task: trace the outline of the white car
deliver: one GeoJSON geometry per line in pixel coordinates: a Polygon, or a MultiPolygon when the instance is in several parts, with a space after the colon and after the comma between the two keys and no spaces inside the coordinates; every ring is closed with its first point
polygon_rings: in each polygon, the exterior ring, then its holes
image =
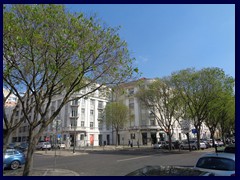
{"type": "Polygon", "coordinates": [[[48,142],[39,142],[36,147],[36,149],[41,149],[42,150],[46,149],[51,150],[51,148],[52,148],[50,143],[48,142]]]}
{"type": "Polygon", "coordinates": [[[205,154],[200,157],[197,162],[194,168],[195,169],[196,169],[209,172],[215,175],[216,176],[235,176],[235,154],[227,153],[208,153],[210,154],[205,154]]]}
{"type": "MultiPolygon", "coordinates": [[[[191,140],[189,141],[190,143],[190,148],[193,150],[197,150],[197,141],[195,140],[191,140]]],[[[180,144],[179,148],[182,149],[189,149],[189,146],[188,141],[184,141],[180,144]]],[[[206,149],[206,144],[202,142],[200,142],[200,149],[206,149]]]]}
{"type": "Polygon", "coordinates": [[[59,149],[65,149],[66,147],[65,143],[58,143],[57,146],[59,149]]]}
{"type": "Polygon", "coordinates": [[[159,142],[153,145],[154,150],[155,149],[159,149],[163,148],[166,143],[162,141],[159,142]]]}

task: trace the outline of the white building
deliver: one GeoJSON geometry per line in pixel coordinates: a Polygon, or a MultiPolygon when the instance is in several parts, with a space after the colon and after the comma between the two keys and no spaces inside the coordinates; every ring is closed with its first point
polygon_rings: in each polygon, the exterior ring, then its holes
{"type": "MultiPolygon", "coordinates": [[[[39,140],[55,141],[56,137],[63,142],[68,146],[73,146],[75,136],[76,138],[76,146],[89,146],[91,145],[96,146],[104,144],[112,144],[112,129],[105,124],[103,118],[102,114],[108,100],[109,99],[106,93],[100,90],[98,90],[93,93],[87,97],[77,100],[72,101],[65,105],[60,112],[55,121],[48,126],[43,134],[39,140]],[[55,127],[58,126],[58,128],[55,127]]],[[[28,125],[26,121],[12,134],[12,142],[19,142],[26,141],[28,136],[28,125]]],[[[53,114],[53,113],[59,106],[64,96],[58,96],[53,99],[48,113],[48,117],[53,114]]],[[[75,94],[73,98],[79,97],[84,93],[91,89],[86,88],[80,92],[75,94]]]]}
{"type": "MultiPolygon", "coordinates": [[[[109,100],[118,101],[122,102],[129,107],[131,114],[134,115],[132,120],[122,129],[119,131],[118,138],[120,145],[128,145],[129,141],[136,146],[139,142],[139,145],[150,145],[160,140],[164,141],[168,140],[167,134],[164,129],[159,126],[156,119],[151,112],[151,111],[144,106],[135,95],[139,89],[154,81],[154,79],[149,79],[143,78],[137,81],[126,83],[121,85],[122,90],[126,92],[119,95],[114,95],[112,99],[107,95],[107,91],[103,90],[98,90],[84,98],[72,101],[65,105],[62,109],[55,121],[48,126],[40,139],[41,140],[46,140],[53,141],[57,138],[63,142],[68,146],[72,146],[74,143],[74,138],[76,137],[76,147],[87,146],[94,146],[116,144],[116,134],[112,127],[107,127],[103,117],[104,108],[109,100]],[[58,122],[58,128],[56,128],[56,122],[58,122]],[[141,84],[138,84],[140,80],[141,84]]],[[[28,136],[28,125],[25,121],[12,135],[11,142],[17,142],[26,141],[28,136]]],[[[182,140],[187,138],[185,134],[182,131],[182,127],[176,122],[174,125],[172,140],[182,140]]],[[[50,116],[61,103],[63,96],[58,96],[52,100],[48,116],[50,116]]],[[[209,138],[210,134],[208,128],[203,124],[201,138],[209,138]]],[[[90,88],[86,88],[80,92],[75,94],[73,98],[79,97],[89,91],[90,91],[90,88]]],[[[195,138],[197,134],[193,134],[191,130],[195,128],[190,123],[190,138],[195,138]]],[[[21,118],[22,113],[20,109],[17,118],[21,118]]]]}
{"type": "MultiPolygon", "coordinates": [[[[134,120],[128,123],[119,133],[118,143],[124,145],[128,145],[129,141],[135,145],[139,144],[140,145],[150,145],[155,143],[159,141],[167,141],[168,139],[167,134],[163,128],[159,126],[156,119],[149,109],[144,106],[135,95],[138,92],[139,88],[143,88],[154,81],[154,79],[150,79],[142,78],[142,79],[132,82],[124,84],[121,87],[124,89],[125,93],[115,98],[116,101],[122,102],[129,107],[130,111],[134,116],[134,120]]],[[[174,125],[173,132],[172,141],[179,140],[183,140],[187,138],[185,133],[182,131],[182,127],[177,121],[174,125]]],[[[208,130],[205,125],[203,125],[204,133],[201,137],[210,137],[210,134],[208,130]]],[[[194,129],[194,126],[190,124],[189,130],[190,130],[189,134],[191,139],[192,138],[196,137],[196,134],[192,133],[192,129],[194,129]]],[[[113,133],[114,144],[116,139],[115,137],[117,134],[113,133]]]]}

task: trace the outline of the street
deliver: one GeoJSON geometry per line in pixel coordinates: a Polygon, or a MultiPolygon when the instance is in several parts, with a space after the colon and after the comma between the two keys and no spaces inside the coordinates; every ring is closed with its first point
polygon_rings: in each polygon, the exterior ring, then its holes
{"type": "MultiPolygon", "coordinates": [[[[201,154],[211,151],[210,149],[201,151],[202,150],[189,152],[190,151],[175,151],[171,152],[159,150],[158,149],[146,148],[147,149],[136,150],[132,150],[98,151],[89,151],[88,154],[82,154],[71,156],[56,156],[56,169],[69,169],[78,173],[83,176],[122,176],[127,174],[135,170],[143,167],[149,165],[165,165],[188,166],[193,166],[201,154]]],[[[34,156],[33,168],[54,168],[55,162],[55,157],[52,155],[37,154],[37,152],[34,156]]]]}

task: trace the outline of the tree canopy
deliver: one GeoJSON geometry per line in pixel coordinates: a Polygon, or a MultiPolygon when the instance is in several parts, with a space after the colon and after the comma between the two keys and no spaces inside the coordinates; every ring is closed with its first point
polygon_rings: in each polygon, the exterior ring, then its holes
{"type": "Polygon", "coordinates": [[[118,133],[120,129],[124,127],[127,123],[128,122],[130,121],[130,117],[129,110],[127,106],[119,102],[112,102],[108,104],[107,104],[105,108],[106,120],[106,125],[108,126],[112,126],[114,130],[115,128],[116,134],[116,143],[118,143],[118,133]]]}
{"type": "Polygon", "coordinates": [[[150,84],[144,89],[144,88],[140,89],[137,95],[138,99],[149,109],[154,118],[155,119],[156,119],[158,124],[168,135],[170,143],[169,144],[170,150],[171,148],[171,138],[173,134],[173,128],[178,118],[178,112],[180,107],[179,100],[179,96],[177,92],[173,87],[173,85],[171,81],[171,77],[164,77],[166,78],[156,79],[150,84]]]}
{"type": "MultiPolygon", "coordinates": [[[[113,28],[102,25],[100,20],[95,17],[86,17],[81,13],[77,13],[73,14],[67,11],[63,5],[48,5],[40,4],[36,5],[8,5],[4,7],[3,18],[3,86],[17,96],[19,104],[23,112],[23,116],[29,125],[30,146],[33,148],[43,130],[54,120],[64,105],[70,101],[73,94],[88,86],[98,84],[98,86],[93,86],[93,89],[80,97],[81,98],[91,93],[104,86],[121,83],[130,80],[137,74],[138,70],[133,64],[134,58],[130,57],[126,42],[121,39],[118,33],[119,28],[113,28]],[[62,95],[63,99],[58,108],[49,116],[47,116],[52,100],[56,95],[62,95]],[[40,128],[38,132],[32,130],[38,127],[40,128]],[[34,117],[32,117],[30,112],[34,112],[34,117]]],[[[27,161],[24,172],[26,176],[29,172],[29,162],[27,161]]],[[[32,157],[33,149],[29,148],[27,157],[32,157]]],[[[4,123],[9,124],[8,119],[4,115],[4,123]]]]}

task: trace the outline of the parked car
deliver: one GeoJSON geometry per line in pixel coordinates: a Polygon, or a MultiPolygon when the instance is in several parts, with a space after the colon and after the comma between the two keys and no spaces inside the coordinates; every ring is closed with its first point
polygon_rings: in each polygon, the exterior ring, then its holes
{"type": "Polygon", "coordinates": [[[65,143],[58,143],[57,146],[59,149],[65,149],[66,147],[65,143]]]}
{"type": "MultiPolygon", "coordinates": [[[[197,140],[190,140],[190,148],[193,150],[197,150],[197,140]]],[[[184,141],[180,144],[179,148],[183,150],[184,149],[189,149],[189,146],[188,141],[184,141]]],[[[206,149],[206,147],[205,143],[201,142],[200,143],[200,149],[206,149]]]]}
{"type": "Polygon", "coordinates": [[[28,143],[26,142],[22,142],[21,144],[15,147],[15,149],[19,149],[24,152],[27,151],[28,147],[28,143]]]}
{"type": "Polygon", "coordinates": [[[230,144],[232,145],[228,145],[227,148],[226,146],[223,152],[226,153],[231,153],[235,154],[235,144],[230,144]]]}
{"type": "MultiPolygon", "coordinates": [[[[213,140],[211,139],[209,139],[207,140],[211,147],[213,147],[213,140]]],[[[214,142],[214,143],[216,147],[218,147],[218,143],[215,139],[214,142]]]]}
{"type": "Polygon", "coordinates": [[[206,172],[199,170],[191,168],[186,167],[174,166],[146,166],[142,168],[141,168],[127,174],[126,176],[213,176],[213,174],[206,171],[206,172]]]}
{"type": "Polygon", "coordinates": [[[39,142],[36,147],[36,149],[41,149],[42,150],[46,149],[51,150],[52,146],[51,146],[50,142],[39,142]]]}
{"type": "Polygon", "coordinates": [[[11,143],[7,145],[7,148],[9,149],[13,149],[18,145],[16,143],[11,143]]]}
{"type": "Polygon", "coordinates": [[[57,144],[52,144],[52,148],[55,149],[55,148],[60,149],[65,149],[66,147],[65,143],[59,143],[57,144]]]}
{"type": "Polygon", "coordinates": [[[222,140],[220,139],[216,139],[215,142],[217,142],[217,146],[221,147],[225,145],[224,144],[222,140]]]}
{"type": "MultiPolygon", "coordinates": [[[[164,149],[169,149],[169,142],[167,140],[163,146],[164,149]]],[[[171,149],[175,149],[175,147],[173,143],[172,144],[171,149]]]]}
{"type": "Polygon", "coordinates": [[[205,143],[206,147],[206,149],[210,148],[211,147],[210,143],[206,140],[202,139],[200,139],[200,142],[205,143]]]}
{"type": "Polygon", "coordinates": [[[11,168],[13,170],[18,169],[21,165],[25,164],[26,158],[25,160],[25,156],[23,152],[15,149],[7,149],[5,155],[4,153],[3,162],[3,167],[6,168],[11,168]]]}
{"type": "Polygon", "coordinates": [[[155,149],[159,149],[164,148],[162,147],[166,144],[165,143],[164,141],[159,141],[159,142],[153,145],[154,150],[155,149]]]}
{"type": "Polygon", "coordinates": [[[227,153],[208,153],[210,154],[205,154],[200,157],[197,162],[194,168],[199,170],[206,171],[212,173],[216,176],[235,176],[235,154],[227,153]]]}
{"type": "Polygon", "coordinates": [[[177,141],[173,142],[174,146],[175,149],[179,149],[181,142],[182,141],[176,140],[177,141]]]}

